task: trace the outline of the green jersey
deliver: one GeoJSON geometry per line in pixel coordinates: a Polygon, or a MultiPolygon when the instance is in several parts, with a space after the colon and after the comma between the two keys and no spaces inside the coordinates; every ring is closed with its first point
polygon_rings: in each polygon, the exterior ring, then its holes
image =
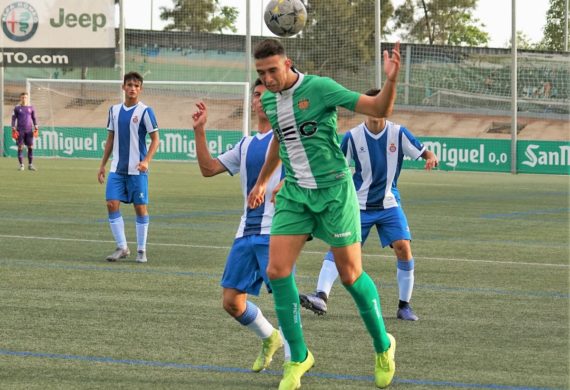
{"type": "Polygon", "coordinates": [[[340,141],[337,131],[337,105],[353,111],[360,96],[359,93],[348,90],[330,78],[299,73],[299,78],[291,88],[277,93],[266,91],[261,98],[263,108],[271,123],[275,135],[280,144],[279,155],[286,169],[286,179],[304,188],[324,188],[334,185],[350,176],[350,171],[344,155],[340,148],[340,141]]]}

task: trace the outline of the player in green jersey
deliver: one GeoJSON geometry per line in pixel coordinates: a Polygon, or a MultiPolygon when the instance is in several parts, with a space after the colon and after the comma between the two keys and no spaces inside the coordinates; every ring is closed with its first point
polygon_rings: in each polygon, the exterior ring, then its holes
{"type": "Polygon", "coordinates": [[[263,168],[254,187],[249,194],[248,201],[250,207],[257,207],[264,199],[268,179],[281,159],[286,169],[286,176],[281,188],[275,191],[275,212],[271,233],[269,263],[267,271],[272,287],[278,320],[291,350],[291,361],[286,363],[279,390],[299,389],[302,375],[314,365],[314,358],[305,343],[301,325],[299,296],[292,272],[297,258],[310,235],[320,238],[331,246],[342,283],[353,297],[366,327],[372,338],[376,354],[375,379],[377,387],[386,388],[392,381],[395,370],[395,339],[386,331],[381,312],[379,295],[372,279],[361,268],[361,236],[359,207],[349,168],[340,147],[340,141],[337,132],[337,105],[371,117],[386,117],[390,115],[396,95],[396,81],[400,66],[399,43],[394,46],[391,57],[384,51],[384,70],[387,79],[381,92],[375,96],[368,96],[348,90],[329,78],[302,74],[295,69],[280,42],[274,39],[266,39],[256,46],[254,53],[255,64],[258,75],[268,90],[262,97],[263,108],[271,123],[275,133],[263,168]]]}

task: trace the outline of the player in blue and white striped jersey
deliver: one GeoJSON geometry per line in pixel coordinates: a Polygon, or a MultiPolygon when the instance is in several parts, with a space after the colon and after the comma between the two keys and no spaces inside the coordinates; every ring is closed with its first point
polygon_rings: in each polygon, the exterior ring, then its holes
{"type": "Polygon", "coordinates": [[[146,248],[149,222],[148,207],[148,174],[149,164],[159,146],[158,126],[153,110],[138,99],[143,88],[143,77],[135,71],[125,74],[122,87],[124,94],[124,102],[110,107],[107,125],[108,135],[98,175],[98,181],[102,184],[105,179],[105,172],[106,164],[112,152],[113,156],[106,188],[106,199],[110,226],[117,245],[116,251],[107,257],[107,261],[116,261],[130,255],[124,229],[124,221],[120,211],[120,203],[133,203],[136,215],[137,256],[135,260],[139,263],[147,263],[146,248]],[[151,142],[147,151],[146,140],[147,133],[151,137],[151,142]]]}
{"type": "Polygon", "coordinates": [[[205,104],[201,102],[196,105],[198,109],[193,116],[198,162],[203,176],[210,177],[227,171],[231,176],[240,172],[242,193],[244,198],[244,211],[232,246],[227,258],[221,284],[223,291],[223,306],[227,313],[262,339],[262,350],[253,364],[252,370],[258,372],[267,368],[272,360],[274,354],[283,344],[281,335],[264,316],[260,309],[248,299],[248,294],[259,295],[262,284],[266,284],[267,290],[271,291],[266,269],[268,264],[270,230],[274,211],[273,194],[279,187],[280,181],[284,177],[283,168],[275,171],[268,183],[265,201],[256,208],[248,208],[247,197],[253,187],[264,164],[273,135],[270,124],[261,107],[260,98],[266,89],[258,79],[253,88],[252,106],[257,115],[259,132],[255,135],[244,137],[235,147],[213,159],[206,145],[205,127],[207,116],[207,109],[205,104]]]}
{"type": "MultiPolygon", "coordinates": [[[[341,144],[341,148],[349,162],[354,162],[353,181],[357,191],[357,196],[360,208],[362,239],[363,245],[373,226],[376,226],[382,247],[391,246],[397,258],[397,277],[399,289],[399,305],[396,318],[414,321],[418,319],[410,305],[414,282],[414,260],[410,246],[411,235],[406,217],[401,205],[397,183],[405,155],[415,160],[421,157],[426,160],[425,169],[430,170],[438,165],[437,157],[416,139],[408,129],[383,118],[367,117],[365,121],[345,134],[341,144]]],[[[300,294],[301,305],[318,314],[325,314],[327,310],[327,301],[333,284],[338,275],[332,252],[328,251],[325,257],[320,273],[316,291],[311,294],[300,294]]],[[[375,89],[365,92],[369,96],[375,96],[380,90],[375,89]]]]}

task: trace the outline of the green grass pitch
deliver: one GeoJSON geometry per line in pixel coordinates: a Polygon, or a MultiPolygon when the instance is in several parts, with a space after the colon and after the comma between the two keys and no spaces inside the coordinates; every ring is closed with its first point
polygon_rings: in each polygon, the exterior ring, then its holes
{"type": "MultiPolygon", "coordinates": [[[[283,358],[279,351],[268,372],[257,374],[248,372],[260,346],[257,339],[222,310],[219,282],[228,250],[233,240],[243,205],[238,178],[223,175],[205,180],[194,163],[153,162],[150,180],[150,223],[147,265],[135,264],[133,255],[126,261],[107,263],[104,259],[114,248],[104,200],[104,186],[97,183],[98,160],[36,159],[37,172],[17,172],[17,160],[2,158],[0,162],[0,389],[277,389],[283,358]]],[[[397,373],[391,389],[569,389],[569,177],[554,176],[404,171],[398,184],[414,238],[412,244],[416,265],[416,284],[412,304],[421,320],[413,324],[396,320],[397,292],[395,260],[390,249],[380,249],[374,233],[364,247],[363,266],[378,284],[387,328],[399,340],[396,353],[397,373]]],[[[373,347],[347,291],[337,282],[331,294],[328,314],[322,318],[303,311],[303,326],[308,345],[316,357],[316,366],[303,380],[303,389],[373,389],[373,347]]],[[[326,247],[317,240],[308,243],[298,262],[296,277],[300,291],[313,291],[326,247]]],[[[276,322],[271,295],[264,293],[252,299],[275,326],[276,322]]],[[[134,250],[134,212],[131,205],[122,205],[130,247],[134,250]]]]}

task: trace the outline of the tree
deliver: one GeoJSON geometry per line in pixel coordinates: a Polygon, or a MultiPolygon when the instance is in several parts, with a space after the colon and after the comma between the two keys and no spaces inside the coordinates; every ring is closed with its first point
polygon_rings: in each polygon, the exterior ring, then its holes
{"type": "Polygon", "coordinates": [[[478,19],[473,16],[473,12],[477,4],[477,0],[406,0],[395,12],[395,28],[405,30],[404,38],[412,42],[444,45],[464,45],[475,46],[488,44],[489,34],[482,29],[486,26],[479,23],[478,19]]]}
{"type": "Polygon", "coordinates": [[[221,7],[218,0],[173,0],[174,8],[160,7],[161,11],[160,16],[161,20],[172,20],[172,23],[166,25],[164,29],[168,31],[210,32],[217,32],[222,33],[225,29],[235,33],[237,30],[235,23],[239,12],[237,8],[226,6],[221,7]]]}
{"type": "MultiPolygon", "coordinates": [[[[517,30],[516,34],[517,44],[517,49],[520,50],[530,50],[537,49],[538,44],[533,43],[531,40],[523,31],[517,30]]],[[[512,39],[509,39],[505,44],[506,47],[510,48],[511,46],[512,39]]]]}
{"type": "Polygon", "coordinates": [[[543,50],[561,51],[564,50],[564,39],[565,17],[566,10],[565,7],[565,0],[550,0],[550,6],[547,12],[546,19],[546,24],[543,30],[544,32],[544,36],[539,46],[543,50]]]}
{"type": "MultiPolygon", "coordinates": [[[[312,0],[306,3],[308,16],[306,25],[302,33],[303,39],[295,43],[305,48],[299,51],[305,53],[302,63],[303,71],[325,75],[337,78],[339,73],[356,72],[361,69],[364,64],[370,65],[375,57],[375,0],[312,0]]],[[[393,14],[394,9],[390,0],[381,1],[381,19],[382,33],[386,33],[386,23],[393,14]]],[[[293,51],[288,49],[288,53],[296,53],[293,51]]]]}

